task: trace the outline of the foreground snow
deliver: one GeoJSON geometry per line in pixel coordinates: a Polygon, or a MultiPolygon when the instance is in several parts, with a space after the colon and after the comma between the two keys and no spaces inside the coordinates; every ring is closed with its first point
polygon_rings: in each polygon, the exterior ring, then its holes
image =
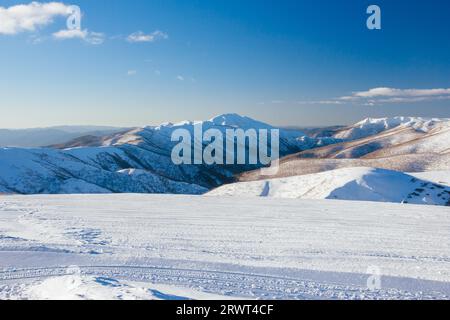
{"type": "Polygon", "coordinates": [[[382,203],[258,198],[231,198],[192,196],[155,195],[66,195],[62,196],[10,196],[0,198],[0,298],[19,299],[79,298],[84,299],[198,299],[215,298],[336,299],[425,299],[450,297],[450,209],[445,207],[403,205],[382,203]],[[381,288],[373,291],[367,289],[368,269],[381,271],[381,288]]]}
{"type": "MultiPolygon", "coordinates": [[[[331,199],[387,202],[438,205],[448,205],[450,201],[450,187],[431,181],[436,179],[436,173],[411,175],[396,171],[372,168],[343,168],[314,174],[275,179],[236,183],[223,186],[211,191],[208,195],[223,196],[252,196],[286,198],[319,199],[331,199]],[[430,180],[422,180],[418,177],[433,178],[430,180]]],[[[445,178],[441,173],[441,180],[445,178]]]]}
{"type": "Polygon", "coordinates": [[[56,277],[50,277],[46,279],[39,279],[25,281],[20,284],[8,285],[0,286],[0,299],[23,299],[46,300],[192,300],[196,299],[215,300],[222,300],[228,298],[225,296],[216,295],[193,290],[188,288],[180,288],[175,286],[137,282],[127,281],[98,276],[87,276],[75,274],[69,274],[56,277]]]}

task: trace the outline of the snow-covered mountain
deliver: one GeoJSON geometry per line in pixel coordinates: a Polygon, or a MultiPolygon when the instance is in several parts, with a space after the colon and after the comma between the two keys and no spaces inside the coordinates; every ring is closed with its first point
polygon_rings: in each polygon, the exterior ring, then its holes
{"type": "Polygon", "coordinates": [[[395,171],[371,168],[347,168],[307,175],[259,181],[234,183],[220,187],[207,194],[213,196],[250,196],[284,198],[315,199],[330,199],[386,202],[420,204],[435,205],[450,205],[450,187],[429,181],[420,179],[404,173],[395,171]]]}
{"type": "MultiPolygon", "coordinates": [[[[275,129],[268,124],[235,114],[225,114],[206,121],[186,121],[174,124],[166,123],[159,126],[132,129],[102,136],[84,136],[50,148],[0,148],[0,193],[38,194],[43,193],[169,193],[202,194],[213,188],[236,181],[236,175],[240,181],[252,181],[262,179],[255,165],[176,165],[172,162],[171,153],[177,142],[171,141],[172,131],[185,128],[193,135],[194,127],[201,124],[203,130],[216,129],[225,135],[226,129],[275,129]]],[[[301,130],[280,129],[280,155],[282,159],[278,178],[315,173],[347,167],[375,167],[407,172],[415,172],[431,170],[448,170],[450,166],[450,153],[447,145],[450,140],[450,119],[398,118],[390,119],[367,119],[353,126],[339,130],[332,137],[318,138],[307,137],[301,130]]]]}
{"type": "Polygon", "coordinates": [[[417,131],[426,132],[431,130],[439,123],[450,121],[450,119],[431,118],[411,117],[394,117],[390,118],[367,118],[355,124],[342,129],[333,134],[333,137],[346,140],[354,140],[378,134],[384,131],[396,128],[412,128],[417,131]]]}
{"type": "Polygon", "coordinates": [[[450,140],[450,119],[431,119],[400,117],[394,118],[370,119],[365,120],[338,132],[333,137],[339,139],[343,139],[344,142],[311,151],[298,156],[308,158],[376,158],[399,155],[410,154],[431,153],[442,154],[450,151],[448,144],[450,140]]]}
{"type": "MultiPolygon", "coordinates": [[[[219,130],[225,137],[227,129],[241,129],[246,130],[250,129],[259,130],[264,129],[268,130],[275,129],[280,129],[280,154],[285,155],[290,154],[299,150],[305,150],[314,147],[342,141],[338,139],[323,138],[315,139],[309,138],[306,134],[299,130],[295,130],[276,128],[268,124],[243,116],[232,113],[218,116],[206,121],[185,121],[177,123],[164,123],[158,126],[152,126],[141,128],[130,129],[129,131],[103,137],[96,142],[90,141],[88,146],[120,146],[125,144],[138,145],[153,144],[160,148],[172,147],[177,143],[171,142],[171,133],[178,129],[188,130],[193,137],[195,125],[201,125],[203,131],[214,129],[219,130]]],[[[81,137],[68,142],[57,147],[62,149],[76,145],[83,146],[82,141],[85,137],[81,137]]]]}
{"type": "MultiPolygon", "coordinates": [[[[201,123],[188,121],[176,124],[167,123],[157,127],[138,128],[104,137],[96,141],[101,145],[64,149],[40,148],[36,149],[6,148],[0,149],[0,192],[29,194],[48,193],[99,193],[112,192],[201,194],[212,188],[233,180],[234,174],[242,172],[256,166],[236,166],[176,165],[171,160],[172,149],[178,142],[171,142],[171,132],[182,127],[192,132],[195,124],[203,124],[203,130],[214,128],[224,132],[228,128],[257,129],[272,129],[270,125],[234,114],[226,114],[201,123]]],[[[280,129],[280,154],[285,155],[307,149],[324,142],[319,139],[306,138],[301,131],[280,129]]],[[[97,145],[96,143],[91,141],[90,145],[97,145]]],[[[74,146],[73,140],[70,146],[74,146]]]]}
{"type": "MultiPolygon", "coordinates": [[[[334,133],[332,137],[339,139],[345,139],[345,141],[316,148],[290,155],[282,159],[280,163],[280,169],[277,177],[285,177],[316,173],[335,169],[353,167],[374,167],[406,172],[441,171],[450,169],[450,119],[431,119],[404,117],[395,118],[368,119],[334,133]]],[[[265,178],[260,176],[258,171],[243,173],[239,179],[243,181],[251,181],[265,178]]]]}

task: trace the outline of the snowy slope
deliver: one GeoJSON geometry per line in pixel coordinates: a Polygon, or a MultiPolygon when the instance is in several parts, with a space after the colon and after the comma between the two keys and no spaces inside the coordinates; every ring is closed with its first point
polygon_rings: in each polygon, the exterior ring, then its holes
{"type": "MultiPolygon", "coordinates": [[[[302,158],[297,154],[285,157],[280,162],[279,172],[272,178],[282,178],[301,175],[318,173],[333,170],[345,168],[366,167],[380,168],[404,172],[413,172],[418,173],[432,171],[447,171],[450,166],[450,153],[442,154],[428,153],[430,154],[410,154],[386,157],[382,158],[364,158],[350,159],[318,158],[302,158]]],[[[255,170],[240,174],[237,180],[242,182],[249,181],[263,180],[268,178],[260,174],[260,170],[255,170]]]]}
{"type": "Polygon", "coordinates": [[[8,286],[0,286],[0,299],[41,300],[203,300],[223,300],[230,299],[226,296],[211,294],[184,287],[179,287],[172,285],[155,284],[143,282],[129,281],[105,277],[87,276],[79,274],[70,274],[62,276],[39,280],[29,281],[25,284],[8,286]]]}
{"type": "Polygon", "coordinates": [[[197,194],[204,193],[207,189],[198,185],[173,180],[149,171],[139,174],[124,172],[122,167],[128,168],[132,167],[143,168],[137,164],[121,149],[107,147],[105,148],[91,148],[62,151],[47,149],[24,149],[6,148],[0,149],[0,185],[4,193],[34,194],[73,193],[101,193],[122,192],[145,193],[174,193],[197,194]]]}
{"type": "Polygon", "coordinates": [[[424,172],[408,173],[411,175],[419,179],[430,181],[431,181],[438,184],[444,185],[450,187],[450,170],[447,170],[443,171],[428,171],[424,172]]]}
{"type": "Polygon", "coordinates": [[[366,202],[257,198],[241,198],[159,195],[125,195],[110,195],[7,196],[0,198],[0,298],[71,298],[139,299],[208,298],[220,296],[267,299],[450,299],[450,235],[450,210],[444,207],[421,206],[366,202]],[[380,270],[380,288],[372,291],[367,286],[371,270],[380,270]]]}
{"type": "Polygon", "coordinates": [[[321,199],[331,199],[406,203],[436,205],[445,205],[450,204],[450,187],[415,178],[405,173],[382,169],[366,168],[346,168],[314,174],[277,179],[236,183],[223,186],[212,191],[207,195],[218,196],[256,196],[282,198],[321,199]]]}

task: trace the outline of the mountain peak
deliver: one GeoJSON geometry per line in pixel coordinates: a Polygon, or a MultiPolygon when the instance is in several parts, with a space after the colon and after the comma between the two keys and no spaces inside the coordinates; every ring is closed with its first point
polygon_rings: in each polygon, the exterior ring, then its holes
{"type": "Polygon", "coordinates": [[[226,114],[221,114],[216,116],[209,120],[210,121],[215,123],[220,122],[239,122],[251,120],[249,121],[256,121],[248,117],[235,113],[224,113],[226,114]]]}
{"type": "Polygon", "coordinates": [[[236,113],[228,113],[219,115],[211,119],[207,122],[211,123],[217,126],[226,126],[245,129],[270,129],[273,127],[266,123],[259,121],[253,119],[249,117],[240,115],[236,113]]]}

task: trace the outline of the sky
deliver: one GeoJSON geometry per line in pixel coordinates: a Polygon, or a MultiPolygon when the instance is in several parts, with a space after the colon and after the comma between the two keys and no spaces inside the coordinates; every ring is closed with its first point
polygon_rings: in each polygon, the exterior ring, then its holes
{"type": "Polygon", "coordinates": [[[57,125],[91,125],[140,126],[185,120],[205,120],[224,113],[238,113],[279,126],[321,126],[353,123],[367,117],[407,116],[450,117],[450,2],[446,0],[413,1],[403,0],[341,0],[201,0],[74,0],[70,2],[37,2],[0,0],[0,128],[43,127],[57,125]],[[368,6],[374,4],[381,8],[381,30],[368,30],[366,23],[368,6]],[[69,5],[78,5],[82,12],[80,29],[68,30],[69,5]]]}

